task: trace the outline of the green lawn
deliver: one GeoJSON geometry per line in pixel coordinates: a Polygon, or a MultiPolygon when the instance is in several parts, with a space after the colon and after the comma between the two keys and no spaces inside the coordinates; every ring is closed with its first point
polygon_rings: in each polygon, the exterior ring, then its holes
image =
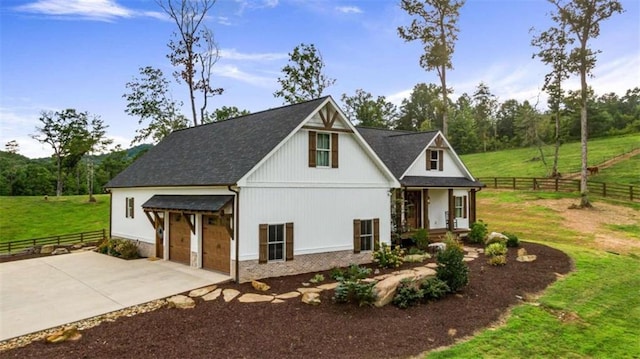
{"type": "Polygon", "coordinates": [[[627,160],[616,164],[608,168],[599,171],[597,176],[592,177],[593,181],[608,183],[621,183],[640,186],[640,155],[636,155],[627,160]]]}
{"type": "MultiPolygon", "coordinates": [[[[640,358],[640,258],[637,254],[623,255],[614,255],[598,249],[592,244],[594,237],[563,228],[561,217],[549,209],[534,204],[523,206],[522,202],[536,195],[528,193],[484,191],[479,194],[479,217],[489,224],[489,231],[506,231],[518,234],[522,239],[547,244],[564,251],[569,254],[574,261],[576,269],[565,278],[553,284],[535,304],[524,304],[514,308],[506,324],[497,329],[485,330],[471,340],[444,350],[428,354],[427,358],[640,358]]],[[[629,232],[637,230],[637,226],[630,226],[629,232]]]]}
{"type": "MultiPolygon", "coordinates": [[[[550,171],[553,161],[553,146],[545,146],[544,151],[549,170],[545,167],[541,160],[532,160],[541,156],[536,148],[525,148],[483,153],[468,154],[460,157],[475,177],[545,177],[550,171]]],[[[621,154],[627,153],[636,148],[640,148],[640,133],[631,135],[621,136],[590,140],[588,144],[588,161],[590,166],[596,165],[621,154]]],[[[580,169],[581,155],[579,142],[565,143],[560,147],[558,168],[560,173],[578,172],[580,169]]],[[[621,165],[605,170],[601,175],[607,182],[624,183],[640,183],[637,173],[639,160],[635,158],[632,167],[621,165]]]]}
{"type": "Polygon", "coordinates": [[[34,197],[8,197],[4,196],[0,197],[0,241],[4,242],[23,239],[27,239],[47,236],[91,231],[109,228],[109,195],[96,195],[97,203],[88,203],[88,196],[80,196],[49,197],[46,201],[42,196],[34,197]]]}

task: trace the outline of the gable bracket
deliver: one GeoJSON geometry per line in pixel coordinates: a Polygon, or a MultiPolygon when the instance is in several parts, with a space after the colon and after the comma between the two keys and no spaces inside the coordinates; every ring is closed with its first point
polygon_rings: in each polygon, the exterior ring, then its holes
{"type": "MultiPolygon", "coordinates": [[[[193,222],[191,220],[191,215],[187,213],[183,212],[181,214],[185,219],[189,226],[192,233],[195,234],[195,226],[193,222]]],[[[195,215],[194,218],[195,220],[195,215]]]]}

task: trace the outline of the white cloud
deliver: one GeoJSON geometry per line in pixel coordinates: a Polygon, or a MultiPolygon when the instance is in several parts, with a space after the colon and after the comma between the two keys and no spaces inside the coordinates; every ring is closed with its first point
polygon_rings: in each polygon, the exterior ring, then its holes
{"type": "Polygon", "coordinates": [[[214,74],[218,76],[230,78],[237,80],[257,86],[267,88],[271,88],[275,82],[275,79],[268,77],[250,74],[250,73],[243,71],[235,65],[217,65],[214,69],[214,74]]]}
{"type": "Polygon", "coordinates": [[[339,6],[335,8],[335,9],[339,12],[347,14],[359,14],[363,12],[359,7],[355,6],[339,6]]]}
{"type": "Polygon", "coordinates": [[[279,0],[263,0],[259,1],[251,0],[234,0],[239,4],[239,8],[236,15],[242,15],[246,9],[253,10],[265,8],[276,8],[279,4],[279,0]]]}
{"type": "Polygon", "coordinates": [[[230,60],[258,61],[270,61],[284,59],[288,58],[288,54],[284,53],[241,53],[234,49],[221,49],[219,53],[221,59],[230,60]]]}
{"type": "Polygon", "coordinates": [[[77,17],[81,19],[103,21],[111,21],[118,18],[149,17],[164,20],[168,19],[163,13],[152,11],[138,11],[119,5],[115,0],[37,0],[37,1],[16,7],[16,11],[28,12],[68,18],[77,17]]]}
{"type": "Polygon", "coordinates": [[[217,19],[217,21],[219,24],[227,26],[232,25],[232,23],[229,19],[228,17],[222,16],[218,16],[217,19]]]}

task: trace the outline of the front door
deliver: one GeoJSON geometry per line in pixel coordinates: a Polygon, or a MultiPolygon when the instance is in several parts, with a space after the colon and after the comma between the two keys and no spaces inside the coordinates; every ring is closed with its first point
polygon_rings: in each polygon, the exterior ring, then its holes
{"type": "Polygon", "coordinates": [[[203,215],[202,222],[202,264],[203,268],[218,271],[226,274],[230,273],[230,236],[223,222],[218,216],[213,216],[203,215]]]}
{"type": "Polygon", "coordinates": [[[179,213],[170,213],[169,242],[169,260],[189,265],[190,263],[190,237],[191,233],[189,225],[183,215],[179,213]]]}
{"type": "Polygon", "coordinates": [[[408,191],[405,193],[406,207],[406,223],[410,230],[421,228],[420,224],[420,220],[422,211],[422,200],[421,202],[422,195],[421,191],[408,191]]]}

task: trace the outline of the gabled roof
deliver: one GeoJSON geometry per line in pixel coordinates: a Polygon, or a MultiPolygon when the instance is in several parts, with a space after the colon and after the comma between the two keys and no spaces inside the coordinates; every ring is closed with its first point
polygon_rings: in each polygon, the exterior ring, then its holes
{"type": "Polygon", "coordinates": [[[359,132],[397,179],[400,179],[405,172],[422,152],[427,144],[431,142],[438,133],[438,131],[418,132],[391,130],[363,127],[356,127],[359,132]]]}
{"type": "Polygon", "coordinates": [[[214,123],[199,126],[173,132],[131,165],[104,186],[110,188],[135,187],[233,185],[256,165],[319,107],[329,96],[318,99],[273,109],[214,123]]]}

